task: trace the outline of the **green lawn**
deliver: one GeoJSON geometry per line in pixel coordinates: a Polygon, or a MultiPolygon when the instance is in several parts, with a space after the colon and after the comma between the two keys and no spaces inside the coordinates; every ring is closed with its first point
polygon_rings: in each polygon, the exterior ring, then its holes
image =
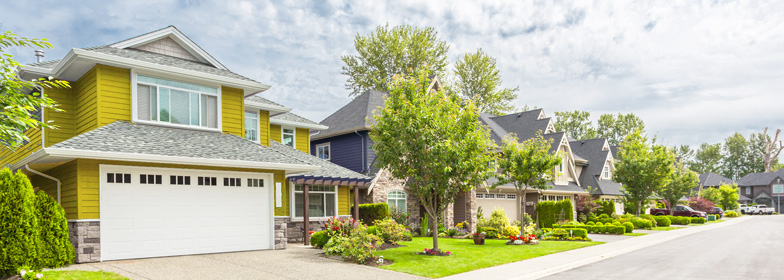
{"type": "Polygon", "coordinates": [[[649,234],[647,233],[637,233],[634,232],[630,233],[626,233],[623,235],[628,236],[641,236],[649,234]]]}
{"type": "Polygon", "coordinates": [[[726,219],[722,219],[720,220],[711,221],[705,222],[709,224],[718,223],[725,222],[728,220],[726,219]]]}
{"type": "Polygon", "coordinates": [[[395,261],[392,265],[380,267],[385,269],[433,278],[437,278],[488,267],[537,257],[564,251],[601,244],[602,242],[541,241],[539,245],[523,245],[517,246],[505,245],[506,239],[486,240],[485,245],[474,245],[472,239],[461,239],[439,238],[439,248],[444,251],[450,251],[454,255],[445,257],[417,255],[416,253],[432,247],[432,237],[418,237],[409,242],[400,242],[404,247],[395,248],[377,252],[376,256],[381,256],[385,259],[395,261]]]}
{"type": "Polygon", "coordinates": [[[61,280],[129,280],[125,277],[113,272],[97,271],[98,272],[92,271],[62,270],[60,271],[43,271],[44,279],[61,280]]]}
{"type": "Polygon", "coordinates": [[[685,227],[655,227],[651,229],[654,230],[665,231],[674,230],[680,229],[685,227]]]}

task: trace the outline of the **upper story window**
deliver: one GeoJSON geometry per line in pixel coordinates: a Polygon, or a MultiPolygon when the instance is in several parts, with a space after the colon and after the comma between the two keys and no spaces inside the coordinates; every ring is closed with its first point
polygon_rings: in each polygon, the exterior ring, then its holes
{"type": "Polygon", "coordinates": [[[751,187],[746,187],[745,190],[745,194],[750,195],[751,193],[751,187]]]}
{"type": "Polygon", "coordinates": [[[604,166],[604,177],[605,179],[609,179],[610,177],[610,173],[609,166],[604,166]]]}
{"type": "Polygon", "coordinates": [[[772,185],[772,193],[776,194],[780,194],[784,193],[784,185],[780,184],[776,184],[772,185]]]}
{"type": "Polygon", "coordinates": [[[283,128],[282,131],[282,144],[287,145],[293,148],[296,148],[295,139],[295,129],[291,128],[283,128]]]}
{"type": "Polygon", "coordinates": [[[325,144],[320,144],[316,146],[317,156],[318,158],[326,160],[330,160],[330,143],[323,143],[325,144]]]}
{"type": "Polygon", "coordinates": [[[138,121],[148,121],[209,128],[218,128],[218,88],[204,86],[141,75],[137,75],[136,83],[137,97],[136,103],[138,121]]]}
{"type": "Polygon", "coordinates": [[[252,141],[259,141],[259,120],[258,113],[254,112],[245,112],[245,139],[252,141]]]}

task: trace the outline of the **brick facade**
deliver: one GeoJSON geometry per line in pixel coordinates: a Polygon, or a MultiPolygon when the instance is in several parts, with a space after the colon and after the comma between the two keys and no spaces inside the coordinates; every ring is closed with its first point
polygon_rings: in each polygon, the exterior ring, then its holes
{"type": "Polygon", "coordinates": [[[100,221],[68,221],[70,240],[74,247],[76,256],[75,263],[101,262],[100,231],[100,221]]]}

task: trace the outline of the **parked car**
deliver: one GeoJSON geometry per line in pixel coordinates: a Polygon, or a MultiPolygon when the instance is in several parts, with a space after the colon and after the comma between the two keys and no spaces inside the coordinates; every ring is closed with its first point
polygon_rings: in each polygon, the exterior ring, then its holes
{"type": "MultiPolygon", "coordinates": [[[[707,213],[702,211],[696,211],[688,206],[682,205],[677,205],[673,213],[673,216],[697,217],[707,218],[707,213]]],[[[649,214],[658,216],[665,215],[670,215],[670,209],[651,209],[649,214]]]]}
{"type": "Polygon", "coordinates": [[[724,212],[722,208],[718,207],[714,207],[713,209],[707,212],[707,214],[711,214],[719,216],[718,217],[718,219],[720,219],[724,217],[724,212]]]}
{"type": "Polygon", "coordinates": [[[774,212],[774,208],[772,207],[767,207],[769,206],[762,204],[758,204],[760,205],[756,205],[751,211],[752,214],[757,214],[761,215],[766,214],[770,215],[774,212]]]}
{"type": "Polygon", "coordinates": [[[740,204],[738,210],[739,210],[741,214],[753,213],[753,206],[749,206],[746,204],[740,204]]]}

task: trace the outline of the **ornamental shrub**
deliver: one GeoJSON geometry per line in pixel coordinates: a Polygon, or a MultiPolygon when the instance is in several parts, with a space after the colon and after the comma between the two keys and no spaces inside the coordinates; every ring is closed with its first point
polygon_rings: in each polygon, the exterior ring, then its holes
{"type": "Polygon", "coordinates": [[[486,238],[499,238],[500,235],[496,228],[490,227],[483,227],[479,229],[478,232],[484,232],[486,238]]]}
{"type": "Polygon", "coordinates": [[[316,248],[323,248],[325,245],[330,239],[330,235],[325,231],[319,231],[313,233],[310,238],[311,245],[316,248]]]}
{"type": "Polygon", "coordinates": [[[537,203],[535,210],[536,215],[537,215],[540,228],[550,228],[556,223],[555,212],[555,202],[551,201],[543,201],[537,203]]]}
{"type": "Polygon", "coordinates": [[[323,247],[325,255],[333,255],[337,256],[342,254],[344,249],[343,244],[347,241],[347,237],[341,235],[338,235],[331,237],[323,247]]]}
{"type": "Polygon", "coordinates": [[[625,228],[625,232],[628,233],[632,233],[634,229],[634,225],[632,223],[628,222],[624,222],[623,225],[625,228]]]}
{"type": "Polygon", "coordinates": [[[397,223],[394,219],[389,218],[382,220],[376,221],[374,227],[378,228],[378,232],[377,236],[381,238],[383,242],[392,242],[401,241],[405,239],[405,234],[407,230],[404,226],[397,223]]]}
{"type": "MultiPolygon", "coordinates": [[[[506,227],[510,227],[510,223],[508,217],[503,209],[495,208],[492,212],[488,222],[488,226],[496,229],[500,233],[504,231],[506,227]]],[[[510,235],[503,234],[503,236],[508,236],[510,235]]]]}
{"type": "Polygon", "coordinates": [[[615,211],[615,206],[613,201],[597,201],[597,203],[602,207],[597,210],[598,213],[609,215],[607,216],[612,215],[615,211]]]}
{"type": "Polygon", "coordinates": [[[68,225],[63,208],[57,202],[53,197],[42,191],[38,191],[35,197],[35,205],[40,237],[39,250],[39,258],[41,267],[55,268],[64,266],[73,263],[75,257],[74,248],[70,242],[68,225]]]}
{"type": "Polygon", "coordinates": [[[654,226],[658,225],[656,223],[655,216],[648,214],[643,214],[639,216],[642,218],[651,221],[651,222],[654,226]]]}
{"type": "Polygon", "coordinates": [[[738,217],[741,215],[738,212],[730,210],[731,211],[725,211],[725,217],[732,218],[738,217]]]}
{"type": "Polygon", "coordinates": [[[672,223],[670,219],[666,216],[654,216],[654,218],[658,227],[669,227],[672,223]]]}
{"type": "Polygon", "coordinates": [[[367,227],[367,233],[372,234],[377,236],[381,236],[381,232],[377,226],[371,226],[367,227]]]}
{"type": "Polygon", "coordinates": [[[566,231],[567,233],[571,232],[572,236],[578,237],[587,238],[587,231],[586,229],[569,227],[567,228],[560,228],[566,231]]]}
{"type": "Polygon", "coordinates": [[[520,235],[520,228],[518,227],[511,226],[507,226],[503,228],[502,236],[515,236],[520,235]]]}
{"type": "Polygon", "coordinates": [[[591,226],[595,225],[595,222],[591,221],[590,221],[585,224],[587,225],[591,225],[591,226]]]}
{"type": "Polygon", "coordinates": [[[9,169],[5,168],[0,171],[0,237],[0,277],[18,274],[17,268],[25,266],[37,269],[41,268],[38,247],[40,242],[38,225],[35,208],[36,200],[33,189],[27,177],[21,172],[13,174],[9,169]]]}
{"type": "Polygon", "coordinates": [[[690,220],[691,223],[700,224],[704,224],[706,222],[705,218],[699,217],[691,217],[690,220]]]}
{"type": "Polygon", "coordinates": [[[359,219],[366,225],[372,225],[378,220],[386,219],[389,215],[389,207],[387,203],[373,203],[369,204],[359,204],[359,219]]]}

